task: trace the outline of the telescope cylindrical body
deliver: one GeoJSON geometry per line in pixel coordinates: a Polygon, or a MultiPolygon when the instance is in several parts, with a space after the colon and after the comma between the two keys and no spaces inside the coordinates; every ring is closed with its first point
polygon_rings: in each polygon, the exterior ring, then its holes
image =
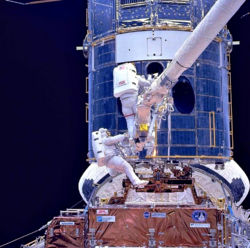
{"type": "MultiPolygon", "coordinates": [[[[120,100],[113,97],[113,69],[118,64],[128,62],[134,62],[137,68],[138,74],[146,75],[157,72],[161,73],[174,58],[176,52],[190,36],[195,28],[208,12],[215,2],[214,0],[191,1],[187,0],[174,1],[170,0],[149,1],[143,0],[89,0],[88,7],[89,28],[88,42],[90,46],[88,66],[89,70],[88,80],[89,84],[89,156],[94,157],[92,150],[91,133],[102,127],[110,130],[113,135],[127,131],[126,121],[122,114],[120,100]]],[[[213,160],[229,160],[231,155],[232,141],[231,116],[230,79],[229,64],[227,58],[229,54],[231,37],[227,29],[223,29],[198,58],[194,63],[185,63],[183,59],[184,66],[192,66],[183,73],[173,90],[174,104],[174,110],[171,117],[171,131],[168,130],[168,120],[163,120],[161,125],[158,129],[156,137],[156,156],[166,157],[170,149],[170,157],[178,159],[187,158],[197,158],[213,160]]]]}

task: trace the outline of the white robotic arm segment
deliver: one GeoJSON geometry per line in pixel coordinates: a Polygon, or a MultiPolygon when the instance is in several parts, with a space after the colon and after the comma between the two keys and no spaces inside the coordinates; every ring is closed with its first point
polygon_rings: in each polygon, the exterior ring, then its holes
{"type": "MultiPolygon", "coordinates": [[[[181,47],[177,52],[174,58],[174,60],[184,67],[189,68],[212,41],[229,20],[245,1],[246,0],[218,0],[210,10],[205,17],[199,24],[192,33],[185,41],[181,47]]],[[[171,81],[173,78],[169,75],[168,75],[171,81]]],[[[180,74],[174,77],[177,78],[182,74],[180,74]]]]}
{"type": "Polygon", "coordinates": [[[146,107],[151,109],[153,105],[161,103],[163,99],[169,92],[173,88],[179,77],[186,70],[191,66],[224,26],[245,1],[246,0],[218,0],[210,10],[203,20],[199,24],[192,33],[185,41],[181,47],[179,48],[170,64],[161,74],[156,80],[154,80],[150,87],[144,94],[142,97],[142,100],[137,109],[139,113],[137,114],[138,118],[137,122],[140,126],[141,121],[143,121],[139,119],[146,119],[145,114],[146,112],[150,115],[150,111],[145,111],[146,107]]]}
{"type": "Polygon", "coordinates": [[[183,72],[192,66],[192,65],[200,55],[206,48],[216,36],[219,32],[229,20],[245,1],[246,0],[218,0],[210,10],[203,20],[199,24],[192,33],[185,41],[176,53],[171,63],[162,73],[152,84],[149,91],[146,93],[153,95],[157,92],[167,93],[165,88],[172,88],[175,84],[183,72]]]}

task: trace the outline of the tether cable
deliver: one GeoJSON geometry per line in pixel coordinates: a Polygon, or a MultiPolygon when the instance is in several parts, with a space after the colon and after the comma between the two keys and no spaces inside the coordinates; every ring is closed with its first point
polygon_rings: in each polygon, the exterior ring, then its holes
{"type": "Polygon", "coordinates": [[[250,12],[247,12],[247,13],[241,16],[240,18],[242,19],[247,16],[250,15],[250,12]]]}
{"type": "Polygon", "coordinates": [[[31,236],[31,235],[41,231],[47,227],[47,225],[45,225],[40,228],[32,232],[22,236],[11,241],[1,245],[0,244],[0,248],[3,247],[4,247],[17,241],[29,236],[31,236]]]}
{"type": "Polygon", "coordinates": [[[83,199],[79,201],[70,207],[70,209],[74,208],[75,207],[82,202],[83,202],[83,199]]]}

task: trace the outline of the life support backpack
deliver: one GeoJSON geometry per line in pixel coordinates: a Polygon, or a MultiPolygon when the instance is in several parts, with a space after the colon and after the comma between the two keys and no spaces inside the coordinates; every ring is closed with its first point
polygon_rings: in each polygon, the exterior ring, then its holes
{"type": "Polygon", "coordinates": [[[103,166],[105,165],[104,160],[105,159],[104,146],[102,142],[101,132],[99,131],[96,131],[92,132],[92,145],[94,154],[98,164],[98,166],[103,166]]]}
{"type": "Polygon", "coordinates": [[[131,63],[125,63],[114,68],[113,73],[113,91],[114,97],[116,97],[117,98],[126,93],[131,93],[138,92],[138,80],[136,76],[136,70],[135,66],[131,63]]]}

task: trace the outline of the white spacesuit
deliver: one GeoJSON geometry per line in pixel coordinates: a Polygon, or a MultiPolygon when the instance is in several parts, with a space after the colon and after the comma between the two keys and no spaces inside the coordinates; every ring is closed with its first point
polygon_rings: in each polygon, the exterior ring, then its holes
{"type": "Polygon", "coordinates": [[[131,63],[126,63],[116,67],[113,72],[114,80],[114,95],[117,99],[119,96],[122,104],[122,110],[123,114],[126,119],[128,131],[130,138],[135,138],[136,133],[135,132],[135,120],[137,100],[139,92],[140,87],[150,86],[150,82],[143,77],[136,74],[136,70],[135,66],[131,63]]]}
{"type": "Polygon", "coordinates": [[[109,173],[112,177],[120,173],[125,173],[128,177],[133,185],[137,187],[142,187],[146,185],[149,181],[140,180],[136,175],[131,165],[124,159],[119,155],[119,149],[115,146],[122,141],[128,136],[124,135],[118,135],[111,137],[108,136],[107,129],[101,128],[97,131],[92,133],[92,141],[94,153],[97,160],[99,166],[102,166],[106,165],[109,169],[109,173]]]}

